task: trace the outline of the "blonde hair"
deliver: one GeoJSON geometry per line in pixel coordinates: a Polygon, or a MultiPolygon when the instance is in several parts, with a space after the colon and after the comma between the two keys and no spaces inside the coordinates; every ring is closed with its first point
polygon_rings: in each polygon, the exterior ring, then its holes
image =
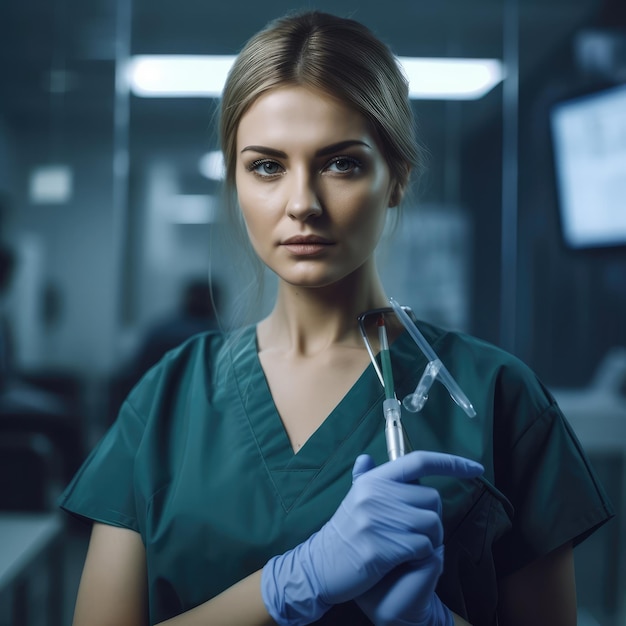
{"type": "Polygon", "coordinates": [[[241,119],[259,96],[272,89],[287,86],[304,86],[320,91],[338,99],[362,114],[369,122],[396,186],[394,205],[398,203],[408,186],[412,172],[420,173],[422,166],[422,152],[416,138],[415,123],[408,93],[408,82],[396,58],[388,46],[380,40],[366,27],[357,21],[317,11],[289,14],[271,22],[247,42],[239,54],[228,76],[221,99],[219,131],[226,172],[224,193],[227,215],[251,261],[256,275],[251,282],[260,287],[264,274],[259,264],[255,265],[240,212],[236,210],[235,176],[237,131],[241,119]]]}
{"type": "Polygon", "coordinates": [[[230,72],[222,95],[220,118],[220,139],[226,167],[226,185],[234,186],[237,128],[242,117],[257,98],[270,89],[288,85],[304,86],[319,90],[339,99],[365,116],[376,135],[393,178],[403,189],[408,183],[411,170],[421,168],[420,149],[416,140],[414,119],[408,95],[408,83],[397,60],[389,48],[366,27],[357,21],[311,10],[279,18],[251,38],[240,52],[230,72]]]}

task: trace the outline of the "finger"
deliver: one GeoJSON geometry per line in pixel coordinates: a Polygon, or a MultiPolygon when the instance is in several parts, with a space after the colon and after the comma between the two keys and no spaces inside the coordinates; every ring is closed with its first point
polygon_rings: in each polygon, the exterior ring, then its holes
{"type": "Polygon", "coordinates": [[[357,457],[354,464],[352,472],[353,482],[363,474],[372,469],[376,466],[374,461],[371,456],[366,454],[362,454],[357,457]]]}
{"type": "Polygon", "coordinates": [[[376,468],[376,475],[380,477],[403,482],[414,481],[426,476],[452,476],[460,478],[469,478],[481,475],[484,471],[483,466],[475,461],[459,456],[443,453],[428,451],[414,451],[393,461],[385,463],[376,468]]]}
{"type": "Polygon", "coordinates": [[[367,486],[367,493],[370,500],[386,501],[388,509],[398,502],[397,506],[417,508],[425,510],[429,510],[441,515],[441,497],[439,491],[434,488],[420,484],[395,482],[390,486],[389,481],[384,479],[370,482],[367,486]]]}

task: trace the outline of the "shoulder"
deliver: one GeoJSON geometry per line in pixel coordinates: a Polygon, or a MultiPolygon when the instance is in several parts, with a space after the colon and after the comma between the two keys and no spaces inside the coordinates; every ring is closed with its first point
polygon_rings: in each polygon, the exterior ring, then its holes
{"type": "Polygon", "coordinates": [[[518,357],[494,344],[467,333],[445,329],[425,322],[419,322],[419,328],[445,363],[446,359],[453,362],[454,366],[462,370],[471,369],[475,371],[477,376],[495,380],[501,384],[517,386],[533,386],[538,385],[543,387],[534,371],[518,357]]]}
{"type": "Polygon", "coordinates": [[[141,379],[128,395],[125,403],[136,413],[145,417],[153,412],[154,408],[166,406],[174,401],[176,397],[192,388],[208,393],[217,383],[219,378],[227,375],[227,371],[232,367],[232,348],[250,334],[250,328],[227,332],[212,330],[197,334],[185,341],[179,346],[167,352],[141,379]]]}
{"type": "Polygon", "coordinates": [[[553,396],[531,367],[515,355],[487,341],[465,333],[447,330],[433,325],[420,322],[418,326],[439,357],[474,404],[477,411],[490,416],[494,423],[510,430],[510,436],[514,439],[518,436],[534,421],[547,414],[560,417],[560,411],[553,396]]]}

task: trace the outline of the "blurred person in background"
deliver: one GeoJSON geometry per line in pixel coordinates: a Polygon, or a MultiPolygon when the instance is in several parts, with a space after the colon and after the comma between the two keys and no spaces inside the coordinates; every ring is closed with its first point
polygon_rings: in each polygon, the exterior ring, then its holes
{"type": "Polygon", "coordinates": [[[132,388],[150,368],[156,364],[167,352],[177,347],[195,335],[218,327],[217,314],[221,297],[221,288],[216,280],[212,279],[210,285],[208,278],[199,277],[187,280],[183,286],[179,303],[175,311],[151,325],[144,334],[135,353],[127,364],[114,376],[110,393],[111,411],[111,419],[114,419],[123,401],[132,388]]]}
{"type": "MultiPolygon", "coordinates": [[[[230,73],[222,97],[221,138],[234,212],[259,259],[279,277],[275,307],[262,321],[229,332],[205,332],[166,355],[131,392],[114,424],[67,489],[60,503],[64,509],[94,523],[76,605],[74,626],[166,624],[171,626],[202,625],[326,624],[572,626],[577,622],[573,547],[612,517],[612,508],[556,403],[533,373],[515,357],[480,340],[418,321],[419,328],[473,402],[477,415],[470,420],[437,384],[421,414],[403,419],[406,454],[388,461],[381,406],[386,398],[360,334],[357,318],[368,311],[389,330],[391,368],[399,398],[414,388],[428,361],[392,313],[379,313],[390,303],[378,276],[374,253],[387,219],[397,211],[414,173],[422,167],[405,77],[390,49],[360,23],[314,11],[276,20],[246,43],[230,73]]],[[[387,354],[384,340],[373,339],[374,349],[387,354]]]]}
{"type": "Polygon", "coordinates": [[[217,328],[217,317],[216,312],[219,308],[221,291],[217,282],[213,279],[210,286],[207,278],[193,278],[185,283],[182,290],[180,305],[173,314],[159,321],[150,327],[143,338],[135,359],[133,368],[139,377],[155,364],[170,350],[178,346],[186,340],[199,333],[217,328]]]}

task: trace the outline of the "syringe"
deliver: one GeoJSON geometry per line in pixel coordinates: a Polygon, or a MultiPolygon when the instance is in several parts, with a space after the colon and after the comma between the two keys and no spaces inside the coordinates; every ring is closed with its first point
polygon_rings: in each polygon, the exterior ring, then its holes
{"type": "Polygon", "coordinates": [[[380,315],[377,322],[379,337],[381,362],[385,395],[385,399],[383,403],[383,415],[385,419],[385,434],[389,461],[404,455],[404,440],[401,422],[401,406],[395,395],[393,376],[388,339],[383,315],[380,315]]]}

